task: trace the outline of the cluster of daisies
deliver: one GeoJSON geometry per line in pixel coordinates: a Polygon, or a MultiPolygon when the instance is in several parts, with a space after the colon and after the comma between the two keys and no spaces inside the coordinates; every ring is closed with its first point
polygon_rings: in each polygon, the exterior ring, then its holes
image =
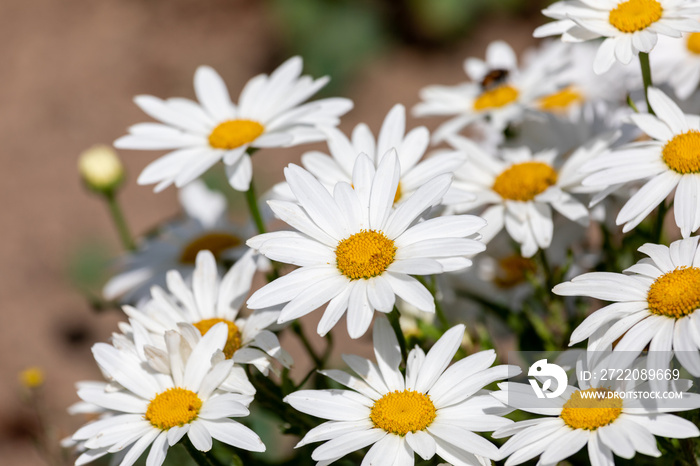
{"type": "MultiPolygon", "coordinates": [[[[114,264],[118,271],[103,288],[104,299],[120,303],[127,318],[109,343],[96,343],[92,353],[106,381],[78,383],[79,402],[69,409],[93,419],[64,442],[78,450],[77,466],[110,454],[117,465],[130,466],[144,455],[148,466],[162,465],[170,447],[182,442],[199,465],[219,464],[212,446],[223,443],[226,454],[247,458],[267,447],[251,427],[249,406],[258,402],[291,431],[304,434],[296,447],[323,442],[308,454],[321,466],[346,458],[361,465],[413,465],[417,459],[461,465],[519,464],[539,457],[539,465],[553,465],[587,448],[590,465],[614,465],[614,457],[674,455],[667,440],[660,450],[655,437],[688,439],[700,436],[696,423],[669,412],[700,409],[700,395],[689,392],[692,381],[676,377],[663,388],[683,394],[683,404],[648,403],[607,395],[660,387],[645,380],[608,382],[580,377],[580,368],[610,363],[612,353],[618,368],[668,369],[674,356],[687,373],[700,378],[700,248],[695,234],[700,227],[700,117],[690,114],[700,79],[700,2],[677,0],[569,0],[556,2],[542,12],[554,20],[536,29],[535,37],[562,36],[518,57],[509,45],[499,40],[488,45],[484,57],[464,61],[468,83],[424,87],[413,116],[449,116],[432,134],[423,125],[407,129],[406,107],[394,105],[377,132],[360,123],[347,136],[337,125],[354,104],[346,98],[310,99],[329,81],[302,75],[302,60],[294,56],[271,73],[251,78],[234,104],[222,78],[211,67],[199,67],[193,80],[197,100],[137,96],[134,103],[157,122],[137,123],[113,145],[121,149],[170,151],[144,168],[137,182],[155,185],[156,192],[175,185],[185,215],[158,226],[114,264]],[[550,397],[538,398],[531,385],[508,381],[522,372],[518,366],[500,364],[495,350],[504,340],[504,323],[522,349],[528,336],[516,334],[529,324],[548,350],[558,342],[588,346],[565,352],[561,364],[576,373],[550,397]],[[323,338],[344,318],[348,336],[355,339],[371,333],[375,358],[343,355],[350,372],[322,367],[296,320],[321,308],[316,332],[323,338]],[[284,180],[259,197],[255,190],[252,158],[269,158],[274,149],[322,141],[328,151],[310,151],[284,169],[284,180]],[[292,324],[318,366],[298,386],[288,378],[293,361],[277,336],[292,324]],[[226,195],[205,184],[207,172],[222,164],[230,188],[246,193],[251,221],[239,224],[229,219],[226,195]],[[646,257],[636,262],[617,255],[615,243],[625,233],[646,257]],[[578,296],[613,302],[582,319],[580,302],[556,296],[578,296]],[[628,261],[623,271],[600,271],[628,261]]],[[[691,457],[698,446],[692,441],[678,449],[691,457]]]]}

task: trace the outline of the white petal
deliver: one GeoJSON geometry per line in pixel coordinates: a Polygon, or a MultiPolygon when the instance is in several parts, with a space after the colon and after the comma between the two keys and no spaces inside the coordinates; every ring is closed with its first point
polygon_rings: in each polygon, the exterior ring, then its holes
{"type": "Polygon", "coordinates": [[[370,410],[368,406],[372,403],[370,399],[356,392],[345,390],[334,390],[303,390],[297,391],[285,397],[284,401],[296,409],[307,414],[325,419],[341,421],[349,421],[367,419],[369,416],[370,410]]]}
{"type": "Polygon", "coordinates": [[[354,339],[358,338],[365,334],[371,323],[374,310],[369,303],[367,295],[367,280],[357,280],[350,293],[348,301],[347,327],[349,336],[354,339]]]}
{"type": "Polygon", "coordinates": [[[169,446],[167,440],[167,432],[163,430],[155,440],[152,445],[146,462],[146,466],[158,466],[162,465],[166,457],[167,452],[169,446]]]}
{"type": "Polygon", "coordinates": [[[373,329],[373,343],[376,360],[384,381],[390,391],[404,390],[404,380],[403,376],[399,370],[399,366],[402,361],[401,352],[397,338],[391,326],[385,317],[379,316],[375,321],[373,329]]]}
{"type": "Polygon", "coordinates": [[[675,135],[685,132],[689,129],[685,116],[682,111],[675,102],[658,89],[651,86],[648,90],[648,98],[651,105],[658,117],[668,125],[675,135]]]}
{"type": "Polygon", "coordinates": [[[382,275],[389,283],[397,296],[408,302],[424,312],[435,312],[435,305],[434,298],[426,288],[415,279],[407,275],[399,274],[395,274],[387,271],[382,275]]]}
{"type": "Polygon", "coordinates": [[[212,446],[212,438],[209,432],[201,420],[196,420],[190,423],[190,428],[187,434],[189,439],[197,450],[202,451],[209,451],[212,446]]]}
{"type": "Polygon", "coordinates": [[[196,71],[194,79],[195,92],[199,101],[206,110],[210,114],[217,120],[227,120],[235,117],[235,112],[228,91],[224,82],[220,76],[213,68],[206,66],[200,66],[196,71]]]}
{"type": "Polygon", "coordinates": [[[405,437],[406,441],[409,445],[419,456],[425,460],[428,460],[434,456],[436,452],[436,443],[433,437],[424,431],[417,431],[414,433],[408,432],[405,437]]]}
{"type": "Polygon", "coordinates": [[[464,336],[465,326],[460,324],[453,327],[445,333],[435,344],[427,354],[421,370],[416,381],[415,390],[424,393],[431,389],[434,384],[451,361],[460,345],[464,336]]]}
{"type": "Polygon", "coordinates": [[[265,451],[266,449],[264,444],[257,434],[247,427],[235,421],[223,420],[216,421],[204,420],[200,421],[213,438],[232,446],[250,451],[261,452],[265,451]]]}
{"type": "Polygon", "coordinates": [[[540,460],[543,464],[555,464],[565,459],[579,451],[588,441],[589,435],[587,431],[579,429],[575,429],[558,438],[557,441],[552,443],[541,455],[540,460]]]}
{"type": "Polygon", "coordinates": [[[404,439],[397,435],[388,434],[384,436],[372,446],[364,457],[360,466],[372,466],[382,464],[389,464],[386,462],[393,462],[397,455],[399,449],[404,441],[404,439]]]}
{"type": "Polygon", "coordinates": [[[379,441],[388,434],[381,429],[370,429],[370,430],[359,432],[352,432],[333,439],[322,445],[313,451],[312,455],[312,459],[319,461],[331,459],[335,459],[379,441]]]}

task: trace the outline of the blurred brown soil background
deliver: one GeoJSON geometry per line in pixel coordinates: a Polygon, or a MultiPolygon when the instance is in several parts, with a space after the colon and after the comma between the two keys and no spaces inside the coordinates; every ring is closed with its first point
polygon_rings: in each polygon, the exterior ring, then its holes
{"type": "MultiPolygon", "coordinates": [[[[3,0],[0,4],[0,155],[0,211],[2,215],[2,240],[0,244],[0,464],[32,466],[46,464],[33,446],[29,434],[36,426],[29,410],[22,406],[18,373],[28,366],[40,366],[45,372],[43,400],[54,440],[70,435],[85,420],[65,414],[66,407],[76,401],[74,382],[101,378],[89,350],[94,341],[106,341],[124,316],[116,310],[95,313],[70,279],[69,266],[88,245],[98,245],[106,257],[117,255],[120,247],[105,206],[80,185],[76,168],[78,154],[95,143],[109,143],[123,134],[130,124],[149,120],[131,101],[135,94],[194,97],[192,78],[197,65],[210,64],[224,77],[235,100],[243,84],[258,72],[267,72],[296,52],[305,56],[307,73],[342,74],[332,92],[354,99],[355,109],[344,118],[341,129],[348,131],[363,120],[376,132],[387,111],[396,103],[414,106],[421,88],[432,83],[453,84],[463,81],[462,60],[469,55],[482,56],[487,43],[500,37],[510,42],[518,52],[535,43],[531,36],[533,25],[542,22],[530,3],[525,19],[521,10],[498,9],[471,21],[444,40],[414,30],[401,11],[392,11],[392,0],[377,9],[385,16],[367,18],[350,10],[334,13],[341,19],[356,13],[359,27],[355,32],[352,18],[342,23],[350,33],[364,34],[368,27],[382,42],[362,44],[344,60],[308,60],[323,37],[314,38],[313,29],[330,27],[311,14],[308,24],[288,25],[297,5],[313,3],[299,0],[268,2],[252,0],[3,0]]],[[[174,187],[158,195],[134,182],[137,174],[160,153],[127,151],[121,153],[130,177],[120,195],[131,229],[138,234],[177,214],[178,206],[174,187]]],[[[285,150],[269,150],[256,156],[254,174],[261,191],[282,179],[282,167],[296,160],[309,146],[285,150]]],[[[332,362],[338,364],[340,352],[371,353],[370,337],[351,343],[343,323],[334,330],[337,343],[332,362]]],[[[320,315],[318,311],[303,321],[308,333],[322,346],[322,340],[313,334],[320,315]]],[[[285,333],[283,343],[294,354],[300,354],[298,342],[285,333]]],[[[424,123],[433,128],[440,120],[417,121],[409,117],[408,128],[424,123]]],[[[295,374],[305,374],[310,364],[299,357],[295,374]]],[[[325,8],[336,2],[316,1],[325,8]]]]}

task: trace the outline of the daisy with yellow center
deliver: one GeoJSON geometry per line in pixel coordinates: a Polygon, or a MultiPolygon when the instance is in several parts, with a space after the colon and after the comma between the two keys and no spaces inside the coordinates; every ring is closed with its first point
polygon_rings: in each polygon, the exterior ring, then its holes
{"type": "Polygon", "coordinates": [[[685,33],[681,39],[661,36],[657,45],[650,55],[650,60],[654,65],[654,82],[667,84],[673,91],[678,99],[687,100],[697,89],[700,82],[700,32],[685,33]]]}
{"type": "Polygon", "coordinates": [[[698,246],[698,236],[673,242],[670,247],[648,243],[638,250],[649,256],[626,270],[624,274],[602,272],[588,273],[554,287],[553,293],[566,296],[585,296],[615,302],[592,313],[572,334],[571,344],[575,344],[588,338],[596,332],[601,333],[596,339],[589,342],[589,351],[605,350],[618,340],[613,349],[631,357],[648,347],[658,354],[675,354],[681,364],[694,376],[700,376],[700,341],[697,337],[700,333],[700,250],[698,246]]]}
{"type": "Polygon", "coordinates": [[[627,232],[636,227],[674,191],[674,217],[683,237],[687,238],[700,227],[700,205],[697,200],[700,193],[700,119],[696,116],[684,114],[676,104],[661,91],[651,87],[648,92],[650,104],[656,115],[646,114],[634,114],[629,118],[652,139],[647,141],[625,145],[605,156],[593,160],[581,168],[587,175],[582,184],[601,190],[610,186],[621,186],[627,183],[646,180],[642,187],[629,199],[620,211],[616,219],[617,225],[624,225],[623,232],[627,232]]]}
{"type": "Polygon", "coordinates": [[[301,390],[288,395],[284,400],[300,411],[329,421],[309,431],[296,447],[319,441],[326,441],[312,452],[312,460],[329,463],[357,450],[370,446],[362,464],[414,464],[414,452],[427,461],[436,455],[451,464],[485,464],[498,457],[498,449],[489,441],[474,432],[489,432],[513,423],[501,415],[506,414],[503,404],[490,396],[483,387],[493,382],[517,375],[520,370],[514,366],[491,366],[495,360],[494,351],[483,351],[467,357],[448,367],[464,336],[464,325],[459,325],[447,330],[426,355],[418,346],[408,354],[405,377],[398,368],[402,360],[398,342],[387,319],[380,317],[375,320],[373,338],[376,363],[356,356],[343,356],[354,375],[340,370],[324,370],[323,374],[347,388],[343,390],[301,390]]]}
{"type": "Polygon", "coordinates": [[[544,15],[555,20],[536,29],[534,35],[538,37],[562,35],[562,41],[577,42],[605,37],[599,48],[594,64],[594,69],[597,74],[601,74],[609,70],[616,60],[627,65],[640,52],[648,53],[654,48],[660,35],[680,37],[682,32],[700,31],[700,23],[695,19],[700,11],[697,2],[680,2],[673,0],[582,0],[578,2],[560,1],[555,3],[543,10],[544,15]]]}
{"type": "Polygon", "coordinates": [[[559,63],[544,60],[535,66],[528,66],[519,70],[515,51],[504,41],[494,41],[487,46],[485,60],[472,57],[464,61],[464,70],[472,81],[454,86],[430,86],[422,89],[420,94],[422,102],[414,107],[413,112],[415,116],[453,115],[455,117],[440,126],[433,135],[433,139],[438,142],[453,134],[459,133],[461,129],[473,123],[486,120],[498,131],[505,129],[509,124],[521,121],[526,107],[534,106],[539,98],[557,90],[557,84],[551,77],[551,72],[559,63]]]}
{"type": "Polygon", "coordinates": [[[152,288],[152,298],[137,309],[130,306],[124,306],[124,310],[132,322],[138,322],[153,336],[155,348],[166,350],[165,334],[172,330],[188,331],[195,339],[207,335],[213,327],[223,324],[227,330],[227,336],[223,351],[225,358],[231,360],[236,364],[232,369],[232,377],[223,384],[243,393],[252,394],[256,392],[249,382],[241,365],[252,364],[265,374],[269,372],[273,359],[288,367],[292,364],[291,356],[281,348],[277,335],[266,328],[275,322],[279,315],[277,311],[254,312],[245,317],[239,315],[257,269],[255,253],[250,250],[220,279],[214,254],[206,250],[198,253],[196,257],[196,266],[192,274],[192,284],[188,285],[177,271],[170,271],[167,275],[168,292],[159,287],[152,288]]]}
{"type": "Polygon", "coordinates": [[[527,148],[504,149],[499,156],[494,156],[468,139],[454,135],[447,140],[454,147],[471,157],[456,173],[455,189],[475,194],[477,201],[461,203],[454,208],[458,212],[476,211],[487,220],[487,226],[482,232],[484,242],[488,242],[504,228],[512,238],[520,244],[522,257],[530,258],[539,250],[550,247],[554,231],[552,213],[552,208],[570,220],[586,225],[589,218],[588,209],[574,195],[587,192],[580,184],[581,177],[576,170],[580,165],[604,151],[608,146],[610,137],[600,137],[575,150],[562,164],[554,150],[532,154],[527,148]]]}
{"type": "MultiPolygon", "coordinates": [[[[395,205],[404,201],[421,186],[435,176],[452,172],[465,161],[465,155],[452,151],[437,151],[425,156],[430,140],[428,129],[422,126],[406,131],[406,113],[403,105],[397,104],[387,114],[376,138],[367,125],[362,123],[355,127],[350,138],[335,128],[326,128],[329,154],[315,151],[304,153],[301,158],[302,166],[311,173],[332,193],[337,182],[352,183],[353,168],[358,154],[365,153],[377,168],[383,157],[393,149],[396,150],[401,168],[400,180],[394,198],[395,205]]],[[[285,181],[273,187],[273,198],[292,201],[296,198],[285,181]]],[[[459,198],[458,194],[449,193],[448,198],[459,198]]]]}
{"type": "Polygon", "coordinates": [[[431,294],[412,274],[427,275],[464,269],[472,264],[469,257],[483,250],[484,246],[473,238],[484,225],[483,219],[473,216],[447,216],[416,222],[423,213],[440,203],[450,187],[451,175],[442,174],[432,178],[395,206],[394,201],[399,182],[401,170],[395,150],[383,156],[377,168],[365,153],[356,157],[351,183],[337,182],[332,194],[310,173],[294,164],[285,169],[286,180],[297,202],[274,200],[268,203],[277,216],[297,230],[268,233],[252,238],[246,243],[271,260],[296,265],[300,268],[268,284],[254,293],[248,301],[248,307],[255,309],[283,305],[277,323],[284,323],[304,315],[327,303],[327,307],[318,327],[318,333],[323,336],[333,327],[347,310],[348,333],[353,339],[362,336],[370,326],[375,310],[386,313],[392,310],[397,296],[423,311],[434,312],[435,304],[431,294]]]}
{"type": "MultiPolygon", "coordinates": [[[[560,396],[552,398],[538,398],[529,384],[507,382],[499,384],[500,391],[492,393],[495,398],[509,406],[523,411],[546,416],[518,422],[493,432],[493,438],[511,437],[500,449],[503,458],[508,457],[505,466],[514,466],[539,456],[539,464],[557,464],[587,446],[589,460],[592,465],[614,465],[614,455],[627,459],[633,458],[637,452],[658,458],[662,454],[657,448],[654,435],[671,438],[688,438],[700,435],[700,431],[694,423],[668,412],[690,410],[700,408],[700,397],[685,392],[689,380],[680,380],[672,389],[683,393],[684,400],[675,402],[660,399],[655,403],[643,403],[631,395],[651,392],[648,381],[640,380],[602,380],[600,368],[611,369],[609,361],[605,364],[589,370],[591,377],[579,378],[577,387],[568,385],[560,396]]],[[[647,366],[647,361],[640,357],[630,365],[630,370],[639,369],[647,366]]],[[[576,366],[585,367],[585,351],[576,366]]],[[[577,369],[576,374],[583,374],[583,370],[577,369]]]]}
{"type": "Polygon", "coordinates": [[[185,215],[162,225],[155,234],[147,236],[137,243],[137,249],[126,254],[118,264],[119,272],[104,285],[103,292],[105,299],[111,300],[120,299],[122,303],[135,303],[148,296],[152,285],[165,286],[166,274],[169,270],[176,270],[187,279],[191,276],[194,269],[197,255],[200,251],[207,250],[211,252],[220,264],[235,262],[249,249],[244,245],[245,239],[253,235],[255,231],[252,221],[244,225],[239,225],[231,221],[229,217],[226,198],[222,193],[208,189],[203,182],[196,180],[178,191],[178,196],[185,215]]]}
{"type": "Polygon", "coordinates": [[[220,76],[210,67],[200,66],[195,73],[194,86],[198,102],[180,98],[162,100],[152,96],[137,96],[134,101],[141,109],[160,123],[140,123],[129,128],[129,134],[114,142],[117,148],[144,150],[174,150],[145,167],[138,180],[139,184],[157,183],[155,191],[160,191],[173,184],[180,187],[199,177],[219,161],[224,162],[231,187],[240,191],[247,191],[252,177],[252,166],[248,149],[283,147],[324,140],[325,136],[319,128],[337,126],[340,117],[352,108],[352,102],[342,98],[323,99],[310,103],[303,104],[328,82],[328,77],[314,80],[302,75],[302,59],[294,56],[269,75],[259,75],[248,82],[241,92],[238,104],[232,102],[225,84],[220,76]]]}
{"type": "Polygon", "coordinates": [[[93,407],[92,412],[110,414],[80,428],[71,438],[84,451],[75,464],[85,464],[106,454],[123,451],[122,464],[132,464],[150,447],[146,464],[157,466],[163,464],[169,448],[186,436],[199,451],[210,451],[213,438],[237,448],[253,451],[265,451],[265,446],[253,431],[230,418],[247,416],[252,396],[225,389],[222,383],[232,376],[233,361],[223,358],[222,352],[227,341],[228,327],[222,323],[215,325],[195,344],[189,346],[192,340],[174,331],[167,332],[167,350],[161,351],[152,346],[145,331],[138,323],[133,323],[134,332],[145,336],[146,340],[137,341],[120,334],[118,346],[100,343],[93,346],[93,354],[102,371],[121,390],[108,390],[100,383],[79,383],[78,395],[86,405],[93,407]]]}

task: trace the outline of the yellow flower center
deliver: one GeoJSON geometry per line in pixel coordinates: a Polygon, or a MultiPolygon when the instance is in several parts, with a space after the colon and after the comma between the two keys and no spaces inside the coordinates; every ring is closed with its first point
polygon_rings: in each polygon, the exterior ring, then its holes
{"type": "Polygon", "coordinates": [[[688,50],[692,53],[696,54],[700,54],[700,33],[691,33],[687,38],[686,46],[688,50]]]}
{"type": "Polygon", "coordinates": [[[496,177],[492,189],[504,199],[519,201],[529,201],[533,199],[548,188],[556,183],[557,179],[557,172],[550,166],[541,162],[526,162],[517,164],[511,166],[496,177]]]}
{"type": "Polygon", "coordinates": [[[517,100],[519,94],[517,89],[508,85],[503,85],[492,89],[486,90],[476,98],[473,104],[474,110],[479,111],[502,107],[517,100]]]}
{"type": "Polygon", "coordinates": [[[382,274],[394,260],[396,249],[394,242],[386,237],[381,231],[369,230],[363,230],[339,242],[336,252],[337,267],[344,275],[353,280],[362,278],[367,279],[382,274]]]}
{"type": "Polygon", "coordinates": [[[510,288],[522,283],[526,280],[527,273],[533,273],[537,270],[534,261],[519,255],[514,255],[499,259],[499,272],[493,282],[500,288],[510,288]]]}
{"type": "Polygon", "coordinates": [[[610,24],[619,30],[626,33],[631,33],[642,30],[661,19],[663,11],[661,4],[655,0],[628,0],[628,1],[618,4],[617,7],[610,11],[609,18],[610,24]]]}
{"type": "Polygon", "coordinates": [[[225,232],[211,232],[196,238],[186,245],[183,249],[179,259],[180,263],[184,264],[195,265],[197,254],[203,250],[209,250],[218,259],[225,250],[241,245],[240,238],[225,232]]]}
{"type": "Polygon", "coordinates": [[[230,150],[252,142],[264,132],[264,126],[256,121],[241,119],[229,120],[219,124],[211,133],[208,139],[212,148],[230,150]]]}
{"type": "Polygon", "coordinates": [[[239,329],[234,322],[219,318],[211,318],[209,319],[205,319],[193,324],[199,331],[201,335],[205,335],[214,325],[223,322],[228,326],[228,334],[226,343],[224,347],[223,351],[227,359],[231,359],[236,351],[241,347],[241,334],[239,329]]]}
{"type": "Polygon", "coordinates": [[[551,112],[557,112],[566,109],[572,105],[583,101],[584,99],[583,95],[572,86],[569,86],[555,93],[539,98],[538,105],[541,110],[551,112]]]}
{"type": "Polygon", "coordinates": [[[171,388],[158,394],[149,404],[144,418],[149,421],[153,426],[163,430],[167,430],[176,426],[182,426],[191,422],[196,419],[202,406],[202,402],[196,393],[183,388],[171,388]]]}
{"type": "Polygon", "coordinates": [[[676,318],[680,318],[690,314],[700,308],[700,268],[694,267],[680,267],[657,278],[648,291],[647,300],[649,309],[653,314],[676,318]]]}
{"type": "Polygon", "coordinates": [[[434,420],[436,416],[436,409],[429,395],[410,390],[397,391],[386,394],[374,403],[371,410],[370,417],[375,426],[393,434],[404,436],[409,432],[413,433],[426,429],[434,420]]]}
{"type": "Polygon", "coordinates": [[[683,174],[700,173],[700,131],[696,130],[688,130],[690,131],[675,136],[665,145],[662,151],[662,158],[668,167],[678,173],[683,174]]]}
{"type": "Polygon", "coordinates": [[[569,399],[564,405],[560,416],[567,425],[575,429],[593,430],[608,425],[618,418],[622,412],[622,399],[618,397],[614,396],[614,392],[606,388],[590,388],[585,390],[579,390],[573,393],[569,399]]]}

